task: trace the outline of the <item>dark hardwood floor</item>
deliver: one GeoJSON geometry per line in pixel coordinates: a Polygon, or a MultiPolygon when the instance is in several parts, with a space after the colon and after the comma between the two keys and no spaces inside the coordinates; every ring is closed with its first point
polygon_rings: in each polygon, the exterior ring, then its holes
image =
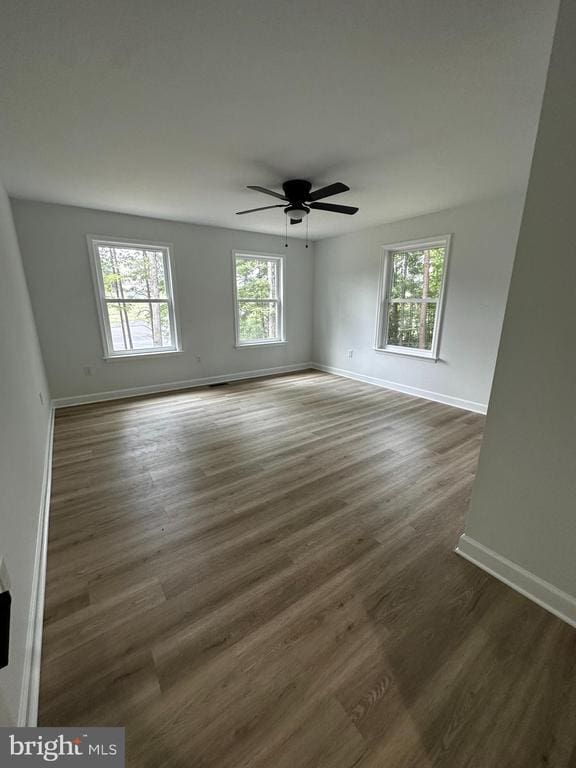
{"type": "Polygon", "coordinates": [[[483,428],[481,416],[318,372],[306,373],[57,411],[56,420],[40,714],[43,725],[124,725],[127,733],[128,765],[137,768],[568,768],[576,766],[576,631],[453,553],[469,500],[483,428]]]}

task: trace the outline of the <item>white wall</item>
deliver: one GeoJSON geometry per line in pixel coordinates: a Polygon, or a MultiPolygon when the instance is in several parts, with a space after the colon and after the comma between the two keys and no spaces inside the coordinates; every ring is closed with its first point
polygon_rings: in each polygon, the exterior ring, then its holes
{"type": "Polygon", "coordinates": [[[311,353],[311,303],[313,272],[312,248],[306,250],[303,241],[291,239],[287,250],[281,237],[57,205],[15,200],[13,206],[18,235],[51,390],[55,399],[276,367],[288,364],[309,362],[311,353]],[[138,360],[104,361],[86,240],[87,233],[106,236],[168,242],[174,245],[175,290],[182,334],[184,354],[138,360]],[[231,251],[235,248],[283,254],[286,258],[286,283],[287,345],[236,350],[234,344],[231,251]],[[93,374],[86,377],[83,367],[91,367],[93,374]]]}
{"type": "Polygon", "coordinates": [[[576,230],[574,221],[576,200],[576,4],[568,0],[562,2],[555,39],[516,256],[477,479],[466,524],[467,536],[573,597],[573,619],[576,624],[576,354],[576,230]]]}
{"type": "Polygon", "coordinates": [[[17,721],[22,687],[26,685],[25,674],[26,646],[38,527],[39,523],[50,414],[48,391],[8,198],[0,184],[0,526],[0,558],[4,557],[12,584],[11,654],[9,666],[0,671],[0,724],[13,724],[17,721]]]}
{"type": "Polygon", "coordinates": [[[524,196],[521,192],[510,196],[389,224],[317,242],[315,251],[314,335],[313,358],[315,362],[445,397],[467,401],[463,404],[485,406],[488,402],[498,343],[518,233],[524,196]],[[375,324],[382,245],[447,233],[453,233],[439,362],[374,351],[375,324]],[[348,349],[354,350],[352,360],[347,357],[348,349]]]}

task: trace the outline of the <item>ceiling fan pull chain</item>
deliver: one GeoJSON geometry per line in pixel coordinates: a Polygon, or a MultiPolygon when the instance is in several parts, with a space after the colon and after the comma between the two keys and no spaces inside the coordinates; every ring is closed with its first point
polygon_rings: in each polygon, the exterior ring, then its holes
{"type": "Polygon", "coordinates": [[[285,248],[288,248],[287,233],[288,221],[288,217],[285,217],[285,248]]]}
{"type": "Polygon", "coordinates": [[[309,246],[309,219],[310,218],[306,217],[306,246],[305,244],[306,250],[309,246]]]}

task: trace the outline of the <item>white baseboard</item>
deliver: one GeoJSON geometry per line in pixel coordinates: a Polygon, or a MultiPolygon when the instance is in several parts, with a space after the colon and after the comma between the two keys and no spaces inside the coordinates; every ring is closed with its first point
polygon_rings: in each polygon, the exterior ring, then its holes
{"type": "Polygon", "coordinates": [[[520,566],[481,544],[464,533],[460,538],[456,549],[456,553],[498,579],[505,584],[572,626],[576,628],[576,598],[534,575],[520,566]]]}
{"type": "Polygon", "coordinates": [[[253,370],[187,380],[115,390],[54,399],[52,403],[55,408],[59,408],[105,401],[183,389],[188,389],[207,386],[211,384],[222,383],[269,376],[309,369],[315,366],[311,363],[306,362],[280,366],[272,368],[253,370]]]}
{"type": "Polygon", "coordinates": [[[425,399],[470,411],[482,414],[486,414],[487,410],[486,404],[459,398],[386,380],[375,377],[369,376],[327,365],[316,363],[310,363],[313,368],[344,377],[368,383],[384,388],[400,392],[425,399]]]}
{"type": "Polygon", "coordinates": [[[40,677],[45,587],[50,498],[54,425],[54,409],[51,408],[47,440],[39,519],[37,532],[34,567],[26,643],[23,676],[18,717],[18,727],[33,727],[37,725],[40,677]]]}

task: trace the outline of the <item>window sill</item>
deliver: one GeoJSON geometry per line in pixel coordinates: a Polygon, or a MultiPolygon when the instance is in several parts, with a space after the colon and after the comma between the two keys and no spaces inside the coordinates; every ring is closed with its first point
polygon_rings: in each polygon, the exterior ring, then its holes
{"type": "Polygon", "coordinates": [[[268,346],[280,346],[288,344],[286,340],[280,340],[278,341],[262,341],[239,343],[235,344],[235,349],[243,349],[255,347],[268,346]]]}
{"type": "Polygon", "coordinates": [[[439,357],[431,353],[418,350],[414,350],[390,347],[384,348],[374,347],[373,349],[377,352],[397,355],[415,358],[436,363],[441,361],[439,357]]]}
{"type": "Polygon", "coordinates": [[[132,354],[106,355],[102,356],[105,362],[110,362],[156,358],[160,358],[168,356],[179,355],[183,354],[183,350],[167,350],[160,352],[147,352],[132,354]]]}

